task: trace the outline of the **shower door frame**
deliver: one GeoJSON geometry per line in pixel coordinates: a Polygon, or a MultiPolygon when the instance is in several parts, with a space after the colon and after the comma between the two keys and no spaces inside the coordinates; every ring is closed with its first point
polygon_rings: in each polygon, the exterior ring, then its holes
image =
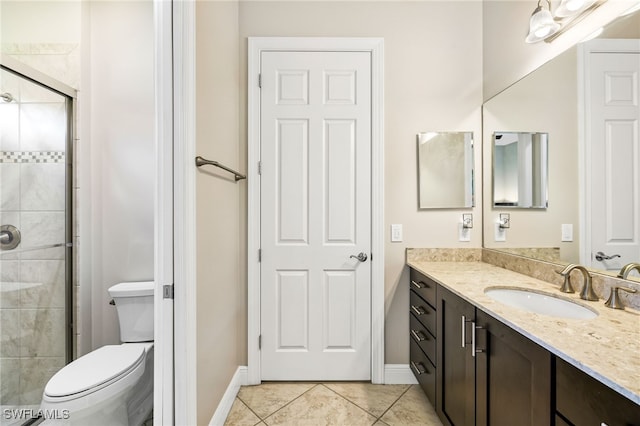
{"type": "Polygon", "coordinates": [[[65,155],[65,235],[64,239],[65,253],[65,327],[65,365],[72,361],[74,354],[73,336],[74,331],[75,306],[73,298],[74,261],[73,240],[74,236],[73,229],[74,218],[73,203],[73,173],[75,126],[74,127],[77,96],[77,91],[71,87],[43,73],[24,64],[5,54],[0,54],[0,68],[16,75],[21,78],[59,94],[65,98],[66,125],[67,131],[65,144],[66,148],[65,155]]]}

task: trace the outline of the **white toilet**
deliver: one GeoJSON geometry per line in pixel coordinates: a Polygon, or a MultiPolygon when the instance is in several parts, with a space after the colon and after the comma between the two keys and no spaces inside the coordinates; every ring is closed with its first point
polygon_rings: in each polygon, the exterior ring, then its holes
{"type": "Polygon", "coordinates": [[[153,282],[130,282],[113,285],[107,290],[115,303],[120,326],[120,339],[123,343],[119,345],[108,345],[95,350],[75,360],[56,373],[49,381],[44,389],[41,408],[46,424],[67,425],[126,425],[139,426],[150,417],[153,405],[153,335],[154,313],[153,305],[154,286],[153,282]]]}

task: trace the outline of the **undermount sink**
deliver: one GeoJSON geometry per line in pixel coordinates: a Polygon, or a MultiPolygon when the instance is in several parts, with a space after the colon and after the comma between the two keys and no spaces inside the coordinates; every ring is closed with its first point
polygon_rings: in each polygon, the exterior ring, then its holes
{"type": "Polygon", "coordinates": [[[540,314],[555,317],[578,319],[592,319],[598,316],[598,313],[590,308],[566,299],[560,298],[551,294],[538,292],[532,290],[517,288],[492,287],[485,289],[485,294],[491,298],[497,301],[513,307],[540,314]]]}

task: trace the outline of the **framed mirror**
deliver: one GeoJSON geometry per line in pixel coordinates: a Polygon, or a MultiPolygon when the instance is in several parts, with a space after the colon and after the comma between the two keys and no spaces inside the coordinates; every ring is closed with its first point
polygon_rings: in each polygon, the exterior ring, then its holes
{"type": "Polygon", "coordinates": [[[548,207],[548,134],[533,132],[495,132],[493,136],[493,207],[522,208],[536,208],[543,209],[548,207]]]}
{"type": "Polygon", "coordinates": [[[426,132],[417,134],[418,182],[418,201],[420,209],[469,208],[474,207],[474,181],[473,132],[426,132]]]}

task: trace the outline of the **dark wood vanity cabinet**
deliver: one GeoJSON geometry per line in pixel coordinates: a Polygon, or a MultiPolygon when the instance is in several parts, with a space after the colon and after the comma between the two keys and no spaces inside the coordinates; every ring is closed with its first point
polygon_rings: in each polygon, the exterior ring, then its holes
{"type": "Polygon", "coordinates": [[[435,407],[436,395],[436,312],[434,307],[436,299],[436,283],[432,280],[417,271],[410,269],[410,304],[409,308],[410,326],[410,368],[431,402],[435,407]]]}
{"type": "Polygon", "coordinates": [[[437,357],[438,361],[436,399],[436,410],[443,423],[457,426],[466,425],[510,426],[515,425],[552,425],[551,400],[551,354],[547,351],[502,323],[491,317],[443,287],[437,289],[437,322],[438,326],[437,357]]]}
{"type": "Polygon", "coordinates": [[[411,368],[434,407],[443,424],[458,426],[547,426],[640,426],[640,406],[559,358],[513,329],[417,271],[411,269],[410,312],[411,368]]]}
{"type": "Polygon", "coordinates": [[[555,382],[556,406],[556,419],[561,420],[555,425],[592,426],[599,426],[603,425],[614,426],[640,426],[640,406],[569,364],[560,358],[556,358],[556,378],[555,382]]]}

